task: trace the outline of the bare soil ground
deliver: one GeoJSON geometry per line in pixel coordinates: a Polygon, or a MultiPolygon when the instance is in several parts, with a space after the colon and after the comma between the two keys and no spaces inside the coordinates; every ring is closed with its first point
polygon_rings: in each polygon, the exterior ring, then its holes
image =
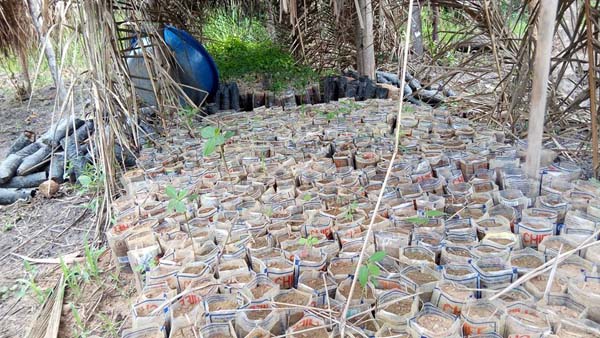
{"type": "MultiPolygon", "coordinates": [[[[28,202],[18,202],[9,206],[0,206],[0,319],[2,323],[0,338],[24,337],[38,317],[45,290],[54,286],[62,273],[58,263],[42,264],[31,261],[28,269],[24,261],[40,259],[57,259],[64,255],[76,253],[83,257],[83,246],[87,238],[93,238],[95,229],[95,212],[88,207],[92,197],[85,195],[69,184],[63,184],[57,196],[50,200],[38,195],[28,202]]],[[[118,276],[112,264],[107,250],[100,258],[99,269],[105,273],[82,285],[81,291],[76,294],[70,290],[66,290],[59,337],[76,337],[93,334],[103,337],[117,337],[116,332],[128,312],[127,295],[133,287],[126,275],[118,276]],[[78,314],[78,320],[73,314],[73,306],[78,314]]],[[[2,119],[0,126],[0,160],[4,158],[12,142],[21,132],[26,130],[41,134],[47,129],[51,122],[54,103],[54,89],[49,86],[36,91],[31,102],[15,100],[14,91],[0,85],[0,115],[2,119]]],[[[82,109],[83,103],[78,103],[75,109],[82,109]]],[[[75,101],[85,102],[81,96],[75,101]]],[[[0,74],[0,81],[5,77],[0,74]]]]}

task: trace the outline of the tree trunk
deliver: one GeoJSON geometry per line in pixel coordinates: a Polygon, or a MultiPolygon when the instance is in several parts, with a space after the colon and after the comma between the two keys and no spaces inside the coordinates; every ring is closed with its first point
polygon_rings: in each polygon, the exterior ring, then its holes
{"type": "Polygon", "coordinates": [[[371,0],[356,0],[357,6],[358,4],[357,13],[360,17],[357,24],[357,67],[360,75],[367,76],[371,79],[375,79],[375,55],[374,48],[373,25],[373,9],[371,0]]]}
{"type": "Polygon", "coordinates": [[[23,77],[24,88],[23,86],[25,96],[29,96],[31,92],[31,84],[28,66],[28,62],[26,52],[25,50],[20,48],[18,51],[19,63],[21,67],[22,79],[23,77]]]}
{"type": "Polygon", "coordinates": [[[529,119],[526,160],[525,169],[529,178],[535,179],[539,179],[539,172],[542,144],[543,133],[547,99],[547,92],[552,49],[552,45],[558,0],[545,0],[539,3],[540,9],[537,24],[545,29],[538,29],[538,38],[535,53],[533,76],[533,82],[531,94],[529,119]]]}
{"type": "Polygon", "coordinates": [[[49,69],[53,78],[57,91],[59,102],[64,102],[66,98],[66,91],[62,82],[61,76],[57,67],[56,55],[50,38],[45,29],[40,10],[40,0],[28,0],[29,8],[33,23],[43,46],[45,55],[48,63],[49,69]]]}
{"type": "Polygon", "coordinates": [[[411,22],[412,28],[411,26],[413,45],[413,49],[416,55],[420,57],[423,55],[424,51],[422,34],[421,13],[421,9],[419,1],[415,1],[413,5],[412,19],[411,22]]]}
{"type": "Polygon", "coordinates": [[[435,2],[432,6],[433,15],[432,20],[432,41],[436,43],[439,39],[439,7],[435,2]]]}

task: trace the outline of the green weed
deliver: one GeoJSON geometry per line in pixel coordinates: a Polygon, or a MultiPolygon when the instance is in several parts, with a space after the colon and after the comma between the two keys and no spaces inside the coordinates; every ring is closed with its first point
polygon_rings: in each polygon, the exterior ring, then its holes
{"type": "Polygon", "coordinates": [[[75,325],[73,333],[74,337],[81,338],[85,338],[89,336],[90,334],[89,330],[86,329],[85,324],[81,316],[78,311],[78,310],[73,303],[69,303],[70,308],[75,322],[75,325]]]}
{"type": "Polygon", "coordinates": [[[26,278],[16,280],[20,284],[20,288],[17,293],[17,297],[20,298],[24,297],[28,292],[32,292],[32,296],[39,304],[43,304],[51,291],[50,289],[45,289],[41,287],[37,284],[36,279],[38,273],[36,268],[29,263],[28,261],[24,261],[24,265],[26,272],[26,278]]]}

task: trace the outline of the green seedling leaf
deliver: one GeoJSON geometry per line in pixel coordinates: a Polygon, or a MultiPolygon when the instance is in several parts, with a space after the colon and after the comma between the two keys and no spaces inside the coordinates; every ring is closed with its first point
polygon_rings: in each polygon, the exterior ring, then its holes
{"type": "Polygon", "coordinates": [[[175,188],[171,186],[167,186],[165,190],[166,195],[170,198],[172,199],[176,199],[178,194],[175,188]]]}
{"type": "Polygon", "coordinates": [[[203,150],[203,156],[208,156],[213,153],[216,147],[216,139],[214,138],[209,138],[204,145],[203,150]]]}
{"type": "Polygon", "coordinates": [[[221,146],[219,145],[223,145],[225,142],[226,141],[224,136],[222,135],[217,135],[213,138],[215,139],[215,144],[221,146]]]}
{"type": "Polygon", "coordinates": [[[235,135],[235,132],[231,131],[226,131],[224,135],[225,139],[227,140],[231,138],[235,135]]]}
{"type": "Polygon", "coordinates": [[[428,217],[437,217],[441,216],[446,215],[446,213],[436,210],[429,210],[425,212],[425,215],[428,217]]]}
{"type": "Polygon", "coordinates": [[[412,217],[405,220],[412,223],[421,224],[426,224],[430,221],[426,218],[420,217],[412,217]]]}
{"type": "Polygon", "coordinates": [[[213,126],[207,126],[201,129],[201,137],[207,139],[214,137],[216,133],[217,128],[213,126]]]}
{"type": "Polygon", "coordinates": [[[309,194],[305,194],[304,196],[303,194],[302,200],[306,202],[311,200],[311,195],[309,194]]]}
{"type": "Polygon", "coordinates": [[[370,263],[378,262],[384,259],[386,255],[386,252],[384,251],[377,251],[370,256],[369,261],[370,263]]]}
{"type": "Polygon", "coordinates": [[[380,272],[380,267],[375,264],[367,264],[368,270],[369,270],[369,274],[371,277],[375,277],[379,276],[380,272]]]}
{"type": "Polygon", "coordinates": [[[368,282],[369,276],[369,271],[367,267],[368,266],[361,266],[359,270],[359,282],[363,288],[365,288],[368,282]]]}
{"type": "Polygon", "coordinates": [[[176,201],[175,204],[175,210],[179,213],[185,213],[186,211],[186,207],[184,203],[180,201],[176,201]]]}
{"type": "Polygon", "coordinates": [[[298,241],[299,244],[306,245],[307,241],[307,239],[305,238],[300,238],[298,241]]]}
{"type": "Polygon", "coordinates": [[[171,200],[170,200],[168,205],[167,203],[167,211],[171,212],[175,211],[175,208],[177,208],[177,200],[171,200]]]}
{"type": "Polygon", "coordinates": [[[91,177],[90,177],[86,175],[82,175],[80,176],[79,176],[78,180],[82,186],[87,188],[88,187],[91,185],[92,181],[91,177]]]}
{"type": "Polygon", "coordinates": [[[188,199],[190,202],[197,201],[199,199],[199,195],[197,194],[190,194],[188,197],[188,199]]]}
{"type": "Polygon", "coordinates": [[[309,243],[311,246],[316,244],[318,243],[318,239],[314,237],[309,237],[309,243]]]}

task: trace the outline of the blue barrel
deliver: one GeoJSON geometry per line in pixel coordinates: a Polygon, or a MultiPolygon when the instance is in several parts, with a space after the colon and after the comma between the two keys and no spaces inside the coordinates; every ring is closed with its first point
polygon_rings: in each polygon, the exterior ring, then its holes
{"type": "Polygon", "coordinates": [[[184,86],[184,91],[196,104],[200,104],[207,91],[209,98],[213,98],[219,87],[219,74],[218,69],[213,59],[204,47],[193,37],[188,33],[171,26],[167,26],[164,30],[164,39],[166,43],[172,51],[177,62],[177,71],[180,83],[184,86]],[[202,91],[194,89],[199,87],[202,91]]]}
{"type": "MultiPolygon", "coordinates": [[[[171,26],[166,26],[163,31],[163,37],[176,62],[170,75],[180,84],[185,93],[196,105],[201,105],[208,94],[208,99],[213,98],[219,88],[219,74],[216,64],[205,48],[193,37],[188,33],[171,26]]],[[[132,39],[131,44],[132,49],[126,57],[130,75],[140,97],[147,105],[156,105],[156,98],[154,94],[154,90],[147,71],[144,59],[140,57],[142,50],[138,45],[146,46],[151,49],[150,40],[146,37],[132,39]]],[[[186,101],[181,98],[181,103],[185,105],[186,101]]]]}

